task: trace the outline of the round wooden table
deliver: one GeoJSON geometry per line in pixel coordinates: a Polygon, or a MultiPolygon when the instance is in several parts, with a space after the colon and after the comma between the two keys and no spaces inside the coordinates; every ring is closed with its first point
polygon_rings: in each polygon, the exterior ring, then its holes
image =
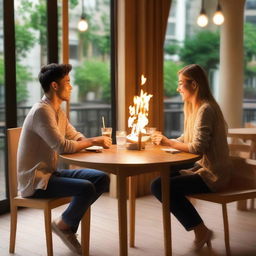
{"type": "MultiPolygon", "coordinates": [[[[201,158],[197,155],[186,153],[177,153],[173,154],[163,151],[161,146],[155,146],[150,150],[126,150],[128,149],[118,150],[115,145],[112,145],[110,149],[103,149],[101,153],[86,151],[73,154],[66,154],[60,155],[60,159],[66,163],[84,167],[97,169],[116,175],[117,181],[118,216],[119,220],[119,256],[128,256],[127,235],[127,227],[126,182],[126,178],[138,175],[144,173],[159,171],[161,175],[162,185],[162,191],[163,205],[162,203],[164,236],[165,255],[168,256],[172,254],[171,243],[171,229],[169,203],[169,174],[171,165],[193,162],[201,158]]],[[[131,214],[131,236],[134,240],[135,222],[135,197],[131,191],[129,191],[130,196],[131,214]]]]}

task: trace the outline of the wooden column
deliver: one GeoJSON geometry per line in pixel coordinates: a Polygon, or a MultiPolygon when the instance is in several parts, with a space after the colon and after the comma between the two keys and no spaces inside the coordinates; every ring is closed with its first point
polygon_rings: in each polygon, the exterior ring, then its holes
{"type": "MultiPolygon", "coordinates": [[[[68,14],[69,9],[68,0],[62,0],[62,63],[67,64],[69,63],[69,12],[68,14]]],[[[69,120],[70,108],[70,101],[66,102],[66,114],[69,120]]]]}
{"type": "Polygon", "coordinates": [[[58,63],[58,13],[57,0],[50,0],[52,1],[47,1],[47,22],[48,48],[48,63],[58,63]]]}
{"type": "Polygon", "coordinates": [[[66,64],[69,63],[69,16],[68,12],[69,10],[68,0],[62,0],[62,62],[66,64]]]}

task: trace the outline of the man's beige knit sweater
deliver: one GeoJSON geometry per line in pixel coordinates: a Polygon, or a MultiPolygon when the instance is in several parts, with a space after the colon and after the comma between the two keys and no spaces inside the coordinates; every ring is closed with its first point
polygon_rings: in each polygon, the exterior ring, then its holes
{"type": "Polygon", "coordinates": [[[18,182],[20,194],[24,197],[32,196],[36,189],[46,189],[50,177],[53,172],[56,171],[58,154],[65,153],[72,153],[77,151],[77,139],[84,136],[75,129],[69,122],[63,110],[55,111],[51,105],[48,99],[44,96],[40,102],[34,105],[28,114],[24,122],[18,147],[17,160],[18,182]]]}

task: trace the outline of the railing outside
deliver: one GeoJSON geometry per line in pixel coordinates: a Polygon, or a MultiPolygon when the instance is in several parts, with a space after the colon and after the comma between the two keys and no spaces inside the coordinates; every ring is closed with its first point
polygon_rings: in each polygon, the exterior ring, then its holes
{"type": "MultiPolygon", "coordinates": [[[[101,104],[103,103],[96,104],[92,104],[88,103],[81,105],[71,105],[70,110],[70,118],[71,122],[76,128],[76,129],[84,134],[88,137],[96,136],[100,135],[100,128],[102,125],[102,116],[104,116],[107,125],[111,125],[111,108],[110,104],[101,104]]],[[[165,122],[164,127],[164,134],[168,137],[175,137],[179,136],[182,132],[183,128],[183,103],[178,101],[179,102],[173,102],[165,101],[164,106],[164,118],[165,122]]],[[[243,120],[244,124],[251,123],[256,123],[256,103],[244,102],[243,115],[243,120]]],[[[23,122],[31,107],[32,106],[19,106],[17,111],[18,119],[18,126],[21,126],[23,122]]],[[[0,107],[0,132],[1,138],[5,138],[4,109],[0,107]]]]}

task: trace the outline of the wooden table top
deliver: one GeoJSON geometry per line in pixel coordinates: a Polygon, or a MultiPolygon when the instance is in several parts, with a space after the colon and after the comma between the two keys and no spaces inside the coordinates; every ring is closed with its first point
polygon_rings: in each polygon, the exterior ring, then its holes
{"type": "MultiPolygon", "coordinates": [[[[136,150],[130,150],[124,149],[120,150],[116,148],[116,145],[112,145],[110,149],[103,149],[101,153],[94,152],[88,151],[83,151],[78,153],[70,154],[64,154],[59,156],[64,162],[81,166],[85,166],[91,168],[96,168],[105,167],[100,169],[104,170],[106,166],[107,170],[115,167],[123,168],[127,167],[131,168],[136,167],[148,167],[163,165],[170,165],[178,163],[184,163],[198,160],[201,158],[197,155],[182,152],[173,154],[168,152],[163,151],[162,149],[167,147],[159,146],[154,146],[153,149],[140,151],[136,150]]],[[[115,171],[112,172],[115,173],[115,171]]]]}
{"type": "Polygon", "coordinates": [[[235,137],[240,138],[246,140],[254,140],[252,141],[256,140],[256,128],[230,128],[232,129],[228,129],[228,137],[235,137]]]}
{"type": "Polygon", "coordinates": [[[256,135],[256,128],[232,128],[228,129],[228,134],[245,134],[256,135]]]}

